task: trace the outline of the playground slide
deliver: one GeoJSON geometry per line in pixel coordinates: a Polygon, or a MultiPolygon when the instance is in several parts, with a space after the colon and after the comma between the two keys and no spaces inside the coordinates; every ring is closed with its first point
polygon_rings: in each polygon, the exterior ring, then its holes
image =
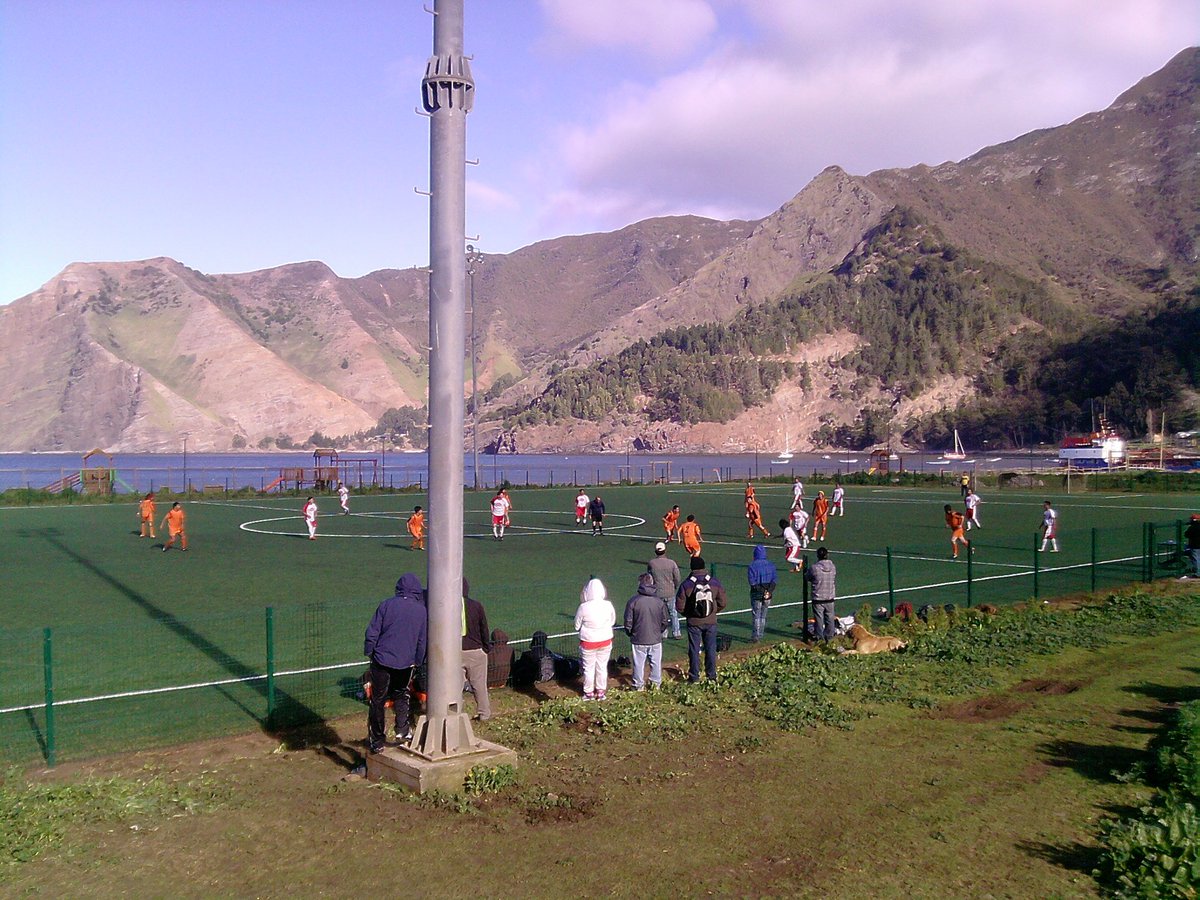
{"type": "Polygon", "coordinates": [[[285,478],[281,476],[269,484],[264,487],[263,492],[269,492],[280,486],[284,482],[285,478]]]}

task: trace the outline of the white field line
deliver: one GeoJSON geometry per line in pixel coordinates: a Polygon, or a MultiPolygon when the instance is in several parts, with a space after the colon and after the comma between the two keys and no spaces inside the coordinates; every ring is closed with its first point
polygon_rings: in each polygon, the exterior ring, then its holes
{"type": "MultiPolygon", "coordinates": [[[[548,534],[591,534],[589,525],[575,528],[550,528],[522,524],[505,526],[505,536],[530,536],[548,534]]],[[[267,518],[241,523],[239,529],[252,533],[275,536],[306,536],[308,532],[290,531],[280,531],[251,527],[276,522],[293,522],[302,518],[298,515],[274,518],[267,518]]],[[[632,515],[605,514],[606,532],[616,532],[645,525],[647,520],[632,515]],[[631,520],[624,524],[608,525],[609,519],[631,520]]],[[[408,531],[399,533],[342,534],[323,532],[318,532],[319,538],[383,539],[408,537],[408,531]]],[[[401,514],[385,512],[355,513],[362,518],[395,518],[401,514]]],[[[521,514],[544,515],[566,515],[562,510],[521,510],[521,514]]],[[[473,538],[491,536],[491,530],[477,533],[465,532],[464,537],[473,538]]],[[[337,520],[345,517],[335,512],[317,517],[337,520]]]]}
{"type": "MultiPolygon", "coordinates": [[[[187,684],[121,692],[64,700],[55,700],[54,707],[177,692],[195,689],[266,680],[266,673],[247,676],[187,684]]],[[[357,667],[369,664],[364,660],[276,672],[275,678],[357,667]]],[[[894,593],[904,593],[965,585],[966,578],[955,580],[894,589],[894,593]]],[[[839,596],[839,601],[849,601],[888,595],[887,589],[839,596]]],[[[0,714],[44,709],[46,704],[42,703],[0,708],[0,714]]],[[[973,579],[973,583],[1032,575],[1029,570],[973,579]]],[[[1039,574],[1090,567],[1090,562],[1040,569],[1039,574]]],[[[718,616],[740,615],[751,612],[750,607],[721,611],[718,616]]],[[[1135,560],[1141,556],[1096,561],[1098,566],[1135,560]]],[[[771,609],[780,609],[804,605],[802,600],[772,605],[771,609]]],[[[577,636],[577,630],[547,635],[547,639],[577,636]]],[[[509,640],[508,646],[529,642],[529,638],[509,640]]],[[[624,630],[620,625],[616,630],[624,630]]]]}

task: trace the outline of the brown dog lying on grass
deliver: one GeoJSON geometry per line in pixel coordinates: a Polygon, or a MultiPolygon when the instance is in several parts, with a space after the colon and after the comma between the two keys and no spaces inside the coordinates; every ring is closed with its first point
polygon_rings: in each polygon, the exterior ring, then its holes
{"type": "Polygon", "coordinates": [[[854,644],[854,648],[844,652],[848,654],[870,654],[907,648],[907,643],[901,639],[893,636],[878,636],[871,634],[863,625],[855,623],[847,631],[854,644]]]}

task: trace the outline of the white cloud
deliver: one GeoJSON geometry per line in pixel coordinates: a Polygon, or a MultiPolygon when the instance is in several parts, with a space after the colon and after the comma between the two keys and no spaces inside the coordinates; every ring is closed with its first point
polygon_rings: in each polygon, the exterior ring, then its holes
{"type": "Polygon", "coordinates": [[[556,41],[577,47],[629,48],[661,58],[674,59],[694,49],[716,30],[717,18],[710,4],[702,0],[541,0],[541,5],[556,41]]]}
{"type": "MultiPolygon", "coordinates": [[[[837,164],[855,173],[956,159],[1036,128],[1057,125],[1110,103],[1119,93],[1160,66],[1200,32],[1200,5],[1164,0],[1030,2],[1026,0],[940,0],[908,5],[862,0],[852,4],[747,0],[736,8],[751,15],[758,34],[723,45],[697,64],[643,85],[627,83],[612,91],[593,119],[565,128],[558,137],[565,182],[545,201],[544,221],[569,229],[617,227],[648,215],[716,209],[737,217],[761,216],[778,207],[827,165],[837,164]]],[[[570,9],[608,6],[601,3],[561,3],[570,9]]]]}
{"type": "Polygon", "coordinates": [[[516,211],[520,209],[520,204],[514,196],[507,192],[500,189],[469,178],[466,184],[466,195],[468,202],[468,208],[480,207],[483,211],[516,211]]]}

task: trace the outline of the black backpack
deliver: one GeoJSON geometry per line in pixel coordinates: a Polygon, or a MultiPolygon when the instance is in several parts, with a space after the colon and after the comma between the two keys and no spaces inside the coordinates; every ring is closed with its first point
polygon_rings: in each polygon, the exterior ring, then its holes
{"type": "Polygon", "coordinates": [[[708,618],[716,613],[716,605],[714,592],[709,582],[711,576],[705,575],[702,580],[696,579],[694,583],[694,589],[692,597],[692,605],[695,618],[708,618]]]}

